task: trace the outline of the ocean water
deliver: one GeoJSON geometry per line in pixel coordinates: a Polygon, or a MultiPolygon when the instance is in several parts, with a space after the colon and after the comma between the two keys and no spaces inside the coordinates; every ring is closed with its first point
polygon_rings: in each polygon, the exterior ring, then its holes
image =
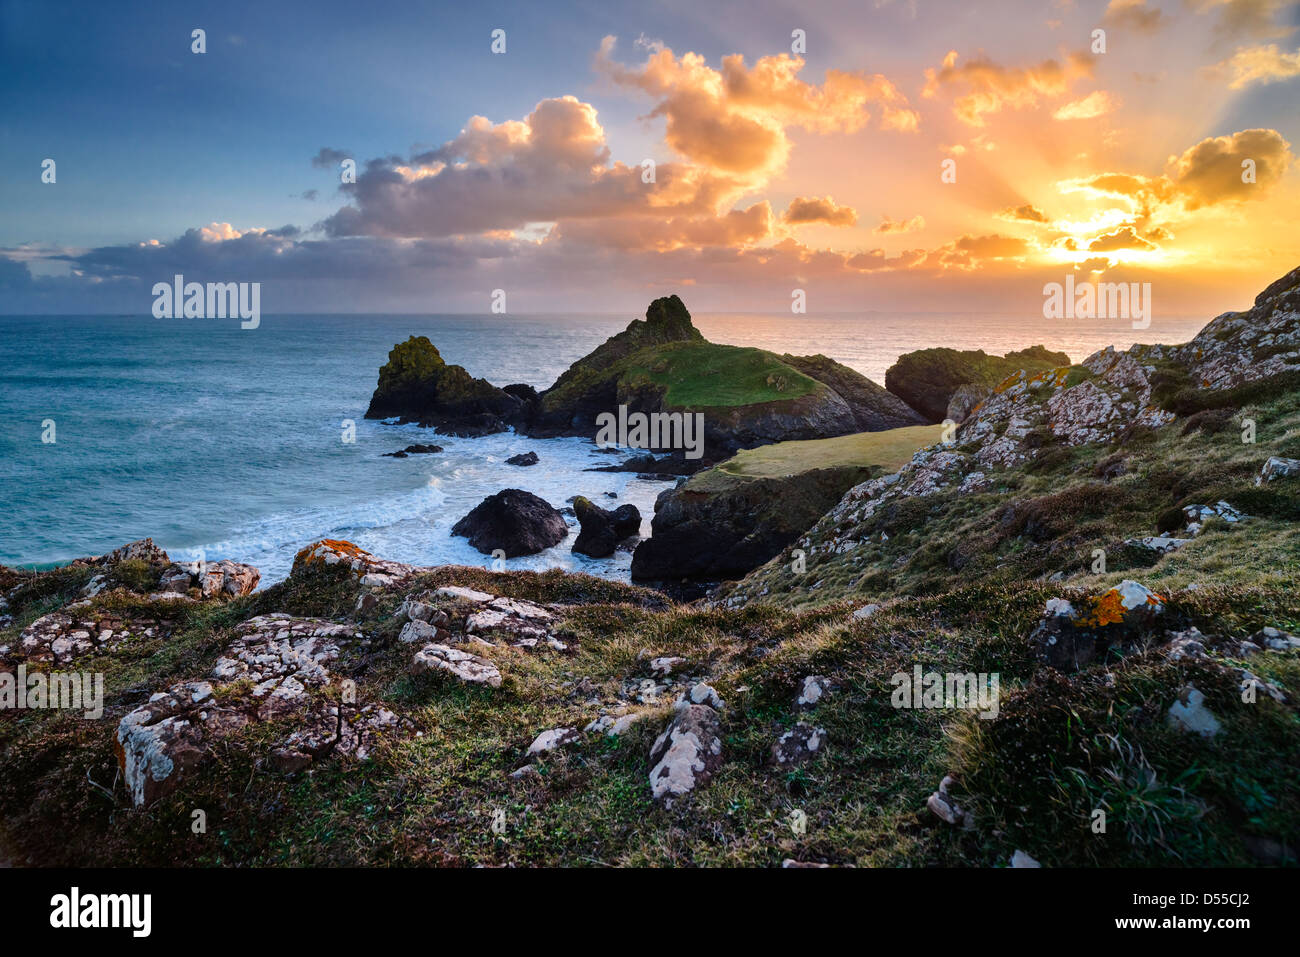
{"type": "MultiPolygon", "coordinates": [[[[583,439],[532,440],[513,433],[466,440],[362,418],[391,345],[413,334],[429,336],[447,360],[501,385],[523,381],[542,389],[573,363],[636,316],[263,316],[259,329],[243,331],[235,320],[160,320],[149,317],[0,317],[0,564],[42,563],[101,553],[134,539],[151,537],[176,558],[234,559],[259,566],[265,585],[287,576],[296,549],[321,537],[346,538],[382,557],[421,564],[491,564],[491,560],[449,533],[452,525],[486,496],[508,487],[526,488],[558,507],[578,493],[611,507],[631,501],[641,510],[647,535],[655,497],[667,484],[583,469],[617,460],[583,439]],[[393,459],[382,455],[419,441],[442,445],[444,453],[393,459]],[[506,465],[505,458],[528,449],[538,452],[540,464],[524,468],[506,465]],[[355,442],[343,442],[345,419],[355,421],[355,442]],[[49,420],[54,423],[54,443],[41,441],[49,420]]],[[[1140,331],[1125,320],[1056,322],[1000,316],[872,315],[856,316],[698,315],[695,323],[710,340],[798,354],[824,353],[883,383],[886,368],[903,352],[938,345],[1000,353],[1040,343],[1079,359],[1108,344],[1187,341],[1210,317],[1163,319],[1140,331]]],[[[509,560],[509,569],[561,567],[626,580],[631,554],[596,561],[569,552],[573,536],[542,554],[509,560]]]]}

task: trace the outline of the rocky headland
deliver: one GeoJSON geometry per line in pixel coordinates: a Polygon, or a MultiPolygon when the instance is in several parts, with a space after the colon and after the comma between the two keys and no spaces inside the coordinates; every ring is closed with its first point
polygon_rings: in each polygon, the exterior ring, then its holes
{"type": "MultiPolygon", "coordinates": [[[[287,580],[257,591],[257,570],[232,562],[187,567],[147,541],[42,572],[0,567],[0,815],[14,864],[441,865],[1015,866],[1293,865],[1300,861],[1300,592],[1300,269],[1266,288],[1249,310],[1221,315],[1186,345],[1105,349],[1076,365],[1011,372],[970,408],[955,433],[900,436],[918,426],[830,438],[769,442],[697,474],[657,508],[655,534],[693,527],[765,562],[697,602],[677,602],[658,591],[579,575],[410,566],[328,539],[302,549],[287,580]],[[70,709],[14,707],[14,674],[92,672],[104,676],[103,716],[93,721],[70,709]],[[755,527],[777,512],[768,503],[804,488],[808,525],[783,545],[747,546],[740,505],[726,524],[689,511],[683,489],[715,494],[720,512],[747,495],[755,527]],[[192,810],[204,808],[211,831],[205,840],[190,829],[192,810]],[[832,485],[815,492],[817,468],[844,470],[832,485]],[[768,488],[774,474],[798,483],[768,488]]],[[[584,507],[583,531],[602,549],[631,523],[584,507]]],[[[498,415],[468,403],[466,416],[498,415]]]]}

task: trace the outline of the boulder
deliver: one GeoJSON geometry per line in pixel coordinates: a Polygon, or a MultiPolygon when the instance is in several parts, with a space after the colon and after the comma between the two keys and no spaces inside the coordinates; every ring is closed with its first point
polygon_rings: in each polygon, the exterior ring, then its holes
{"type": "Polygon", "coordinates": [[[500,672],[495,665],[480,657],[445,645],[433,643],[425,646],[416,654],[412,662],[412,672],[416,674],[435,672],[446,673],[466,683],[486,685],[495,688],[500,687],[502,680],[500,672]]]}
{"type": "Polygon", "coordinates": [[[649,776],[653,797],[668,806],[707,782],[720,767],[723,760],[720,722],[717,713],[708,706],[693,704],[679,710],[665,730],[655,741],[650,751],[651,770],[649,776]]]}
{"type": "Polygon", "coordinates": [[[573,503],[574,512],[581,525],[581,530],[572,547],[573,551],[596,558],[606,557],[614,553],[617,543],[622,539],[639,533],[641,522],[640,511],[633,505],[628,504],[611,511],[596,505],[584,496],[578,496],[573,503]]]}
{"type": "Polygon", "coordinates": [[[384,453],[384,457],[405,458],[413,454],[431,454],[443,452],[442,446],[423,444],[415,444],[409,445],[403,449],[392,453],[384,453]]]}
{"type": "Polygon", "coordinates": [[[372,587],[387,587],[400,585],[421,570],[416,566],[377,558],[349,541],[324,539],[307,545],[296,554],[289,578],[299,577],[314,569],[327,568],[347,569],[362,585],[372,587]]]}
{"type": "Polygon", "coordinates": [[[147,562],[151,564],[169,564],[171,560],[165,551],[154,544],[152,538],[147,538],[142,540],[134,541],[101,556],[93,560],[96,564],[109,565],[128,560],[138,560],[147,562]]]}
{"type": "Polygon", "coordinates": [[[562,748],[568,745],[581,740],[581,734],[576,728],[559,728],[541,732],[530,745],[526,752],[529,756],[542,754],[562,748]]]}
{"type": "Polygon", "coordinates": [[[487,498],[453,526],[451,534],[468,538],[471,545],[484,554],[491,554],[497,550],[502,550],[507,558],[537,553],[557,544],[568,535],[568,527],[560,513],[540,497],[520,489],[506,489],[487,498]]]}
{"type": "Polygon", "coordinates": [[[1267,459],[1255,481],[1256,485],[1265,484],[1281,478],[1290,478],[1300,475],[1300,459],[1272,456],[1267,459]]]}
{"type": "Polygon", "coordinates": [[[788,768],[797,767],[807,763],[819,753],[826,737],[825,730],[803,722],[799,723],[781,735],[771,748],[771,762],[779,768],[788,768]]]}
{"type": "Polygon", "coordinates": [[[1164,598],[1135,581],[1125,580],[1118,585],[1083,600],[1078,607],[1064,599],[1049,599],[1044,615],[1030,635],[1030,644],[1039,658],[1060,671],[1075,671],[1112,652],[1123,652],[1151,638],[1152,629],[1165,607],[1164,598]]]}
{"type": "Polygon", "coordinates": [[[525,467],[538,464],[539,460],[537,453],[533,451],[530,451],[525,453],[517,454],[506,459],[506,463],[511,465],[525,467]]]}

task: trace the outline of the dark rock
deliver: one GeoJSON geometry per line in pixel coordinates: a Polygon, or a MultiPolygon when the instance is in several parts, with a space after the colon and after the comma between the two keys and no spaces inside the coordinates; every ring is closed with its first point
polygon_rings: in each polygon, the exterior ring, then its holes
{"type": "Polygon", "coordinates": [[[1065,353],[1051,352],[1040,344],[1002,357],[987,354],[981,350],[959,351],[948,348],[923,349],[902,355],[886,372],[885,388],[931,422],[941,422],[947,414],[949,405],[959,387],[971,384],[991,389],[1018,371],[1033,373],[1071,365],[1071,360],[1065,353]]]}
{"type": "Polygon", "coordinates": [[[574,512],[581,525],[581,530],[572,547],[572,551],[596,558],[608,557],[613,554],[620,539],[639,533],[641,522],[639,510],[633,505],[624,505],[613,511],[609,511],[598,506],[585,497],[577,497],[574,501],[574,512]]]}
{"type": "Polygon", "coordinates": [[[447,364],[427,337],[412,337],[391,349],[388,362],[380,369],[379,379],[366,414],[371,419],[398,417],[401,421],[435,427],[446,435],[474,436],[503,431],[525,415],[525,403],[520,398],[470,375],[463,367],[447,364]]]}
{"type": "Polygon", "coordinates": [[[739,578],[778,554],[812,526],[854,486],[872,477],[870,468],[847,466],[809,471],[781,478],[741,478],[716,470],[700,474],[679,487],[663,491],[656,500],[651,537],[641,542],[635,551],[631,569],[632,579],[640,581],[739,578]]]}
{"type": "Polygon", "coordinates": [[[439,453],[443,451],[442,446],[432,445],[417,444],[408,446],[404,449],[393,453],[384,453],[384,457],[404,458],[413,454],[428,454],[439,453]]]}
{"type": "Polygon", "coordinates": [[[544,500],[529,492],[517,489],[506,489],[487,498],[453,526],[452,535],[467,537],[471,545],[484,554],[489,554],[498,549],[503,550],[507,558],[537,553],[562,541],[569,531],[562,515],[544,500]]]}
{"type": "Polygon", "coordinates": [[[530,466],[538,464],[539,460],[537,453],[533,451],[510,456],[506,461],[507,464],[518,466],[530,466]]]}

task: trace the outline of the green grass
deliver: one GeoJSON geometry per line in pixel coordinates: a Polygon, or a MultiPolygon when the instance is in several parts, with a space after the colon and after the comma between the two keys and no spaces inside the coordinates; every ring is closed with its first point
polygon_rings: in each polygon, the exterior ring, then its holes
{"type": "Polygon", "coordinates": [[[812,469],[845,466],[876,466],[886,473],[895,472],[909,461],[915,452],[940,440],[943,427],[939,425],[927,425],[848,435],[824,439],[781,442],[742,451],[717,466],[718,470],[735,476],[759,478],[777,478],[801,473],[812,469]]]}
{"type": "Polygon", "coordinates": [[[671,408],[699,409],[750,405],[798,398],[821,388],[818,382],[783,362],[773,354],[760,349],[699,342],[681,342],[635,353],[625,360],[623,382],[625,388],[634,390],[648,382],[665,389],[664,403],[671,408]]]}

